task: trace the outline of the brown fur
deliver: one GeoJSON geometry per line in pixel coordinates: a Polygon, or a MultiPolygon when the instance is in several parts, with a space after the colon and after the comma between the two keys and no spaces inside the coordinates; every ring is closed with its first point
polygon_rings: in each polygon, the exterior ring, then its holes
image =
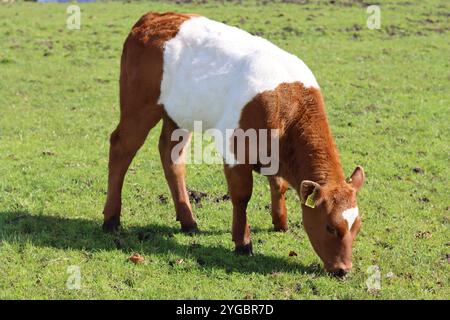
{"type": "Polygon", "coordinates": [[[341,182],[345,180],[338,153],[331,134],[325,112],[324,104],[320,91],[314,88],[305,88],[300,82],[288,84],[284,83],[278,86],[275,90],[264,92],[256,96],[242,111],[240,123],[240,127],[244,129],[257,128],[280,129],[280,167],[279,176],[283,177],[295,190],[299,191],[301,181],[306,179],[320,183],[341,182]]]}
{"type": "Polygon", "coordinates": [[[192,17],[198,15],[190,14],[183,14],[170,12],[164,13],[158,13],[150,12],[140,18],[138,22],[133,27],[130,36],[137,39],[145,46],[157,47],[162,49],[165,42],[175,37],[179,30],[180,25],[185,21],[192,17]]]}
{"type": "MultiPolygon", "coordinates": [[[[357,168],[353,174],[350,183],[344,182],[344,174],[326,116],[323,99],[319,90],[314,88],[306,88],[300,83],[282,83],[274,90],[259,94],[243,108],[239,124],[241,129],[280,129],[280,165],[278,175],[269,177],[272,206],[272,219],[275,230],[287,230],[287,212],[285,202],[285,193],[289,184],[296,190],[302,202],[316,188],[316,208],[312,209],[302,205],[304,225],[313,246],[328,270],[335,272],[349,269],[351,265],[351,247],[361,222],[359,216],[350,232],[341,215],[343,210],[356,206],[356,192],[365,180],[362,168],[357,168]]],[[[124,44],[121,63],[120,88],[120,103],[121,113],[119,125],[111,135],[107,201],[104,210],[104,230],[116,230],[120,224],[121,194],[124,177],[134,156],[145,140],[150,130],[163,118],[163,126],[159,143],[159,149],[165,175],[174,201],[177,217],[184,231],[195,231],[197,227],[186,189],[184,164],[174,164],[170,156],[172,147],[179,142],[170,141],[171,133],[179,127],[165,113],[164,106],[158,105],[163,69],[163,44],[176,35],[181,24],[194,15],[167,13],[150,13],[143,16],[134,26],[124,44]]],[[[251,197],[253,184],[252,170],[260,171],[261,165],[242,164],[231,167],[226,165],[224,169],[233,208],[232,236],[238,253],[251,254],[250,228],[246,216],[247,205],[251,197]]]]}

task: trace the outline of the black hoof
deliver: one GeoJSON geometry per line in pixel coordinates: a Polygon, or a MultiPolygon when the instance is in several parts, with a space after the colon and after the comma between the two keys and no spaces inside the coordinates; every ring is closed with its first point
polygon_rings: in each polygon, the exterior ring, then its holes
{"type": "Polygon", "coordinates": [[[253,255],[252,244],[252,242],[251,242],[247,244],[242,246],[236,246],[235,251],[236,254],[240,255],[244,255],[249,256],[253,255]]]}
{"type": "Polygon", "coordinates": [[[118,231],[120,226],[120,222],[118,218],[111,218],[103,223],[102,228],[104,232],[109,233],[113,233],[118,231]]]}
{"type": "Polygon", "coordinates": [[[183,226],[182,225],[181,230],[183,233],[192,234],[196,234],[200,232],[199,228],[198,228],[197,224],[193,224],[195,225],[187,226],[183,226]]]}

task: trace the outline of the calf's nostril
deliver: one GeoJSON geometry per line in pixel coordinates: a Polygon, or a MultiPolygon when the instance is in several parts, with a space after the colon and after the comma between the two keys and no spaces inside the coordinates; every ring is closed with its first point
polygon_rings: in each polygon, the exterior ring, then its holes
{"type": "Polygon", "coordinates": [[[344,277],[348,272],[348,270],[341,268],[338,269],[338,270],[334,272],[334,275],[338,277],[344,277]]]}

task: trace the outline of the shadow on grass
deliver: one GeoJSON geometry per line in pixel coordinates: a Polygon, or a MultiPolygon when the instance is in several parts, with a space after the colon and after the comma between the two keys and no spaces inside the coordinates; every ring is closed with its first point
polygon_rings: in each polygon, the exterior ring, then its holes
{"type": "MultiPolygon", "coordinates": [[[[205,231],[193,236],[189,244],[180,244],[174,239],[174,235],[182,232],[177,228],[156,224],[151,224],[144,227],[130,227],[115,234],[106,234],[102,232],[100,222],[75,218],[71,219],[53,216],[33,215],[27,212],[0,212],[0,241],[5,241],[13,243],[31,243],[36,246],[45,247],[51,247],[64,250],[68,249],[81,250],[93,252],[103,250],[109,251],[114,250],[120,250],[128,254],[135,252],[142,254],[173,255],[183,257],[188,256],[196,260],[200,268],[221,268],[229,272],[269,274],[275,272],[299,272],[320,275],[325,274],[317,264],[306,266],[298,263],[288,258],[281,258],[256,253],[253,257],[236,256],[232,250],[221,246],[200,244],[202,235],[222,233],[205,231]]],[[[174,263],[171,261],[168,256],[168,264],[174,263]]]]}

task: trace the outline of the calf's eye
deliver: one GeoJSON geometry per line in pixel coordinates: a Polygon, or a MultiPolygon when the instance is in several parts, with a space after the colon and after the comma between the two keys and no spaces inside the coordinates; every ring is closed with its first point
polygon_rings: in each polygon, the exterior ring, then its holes
{"type": "Polygon", "coordinates": [[[329,225],[327,225],[326,228],[327,232],[331,234],[336,235],[337,233],[336,229],[335,229],[329,225]]]}

